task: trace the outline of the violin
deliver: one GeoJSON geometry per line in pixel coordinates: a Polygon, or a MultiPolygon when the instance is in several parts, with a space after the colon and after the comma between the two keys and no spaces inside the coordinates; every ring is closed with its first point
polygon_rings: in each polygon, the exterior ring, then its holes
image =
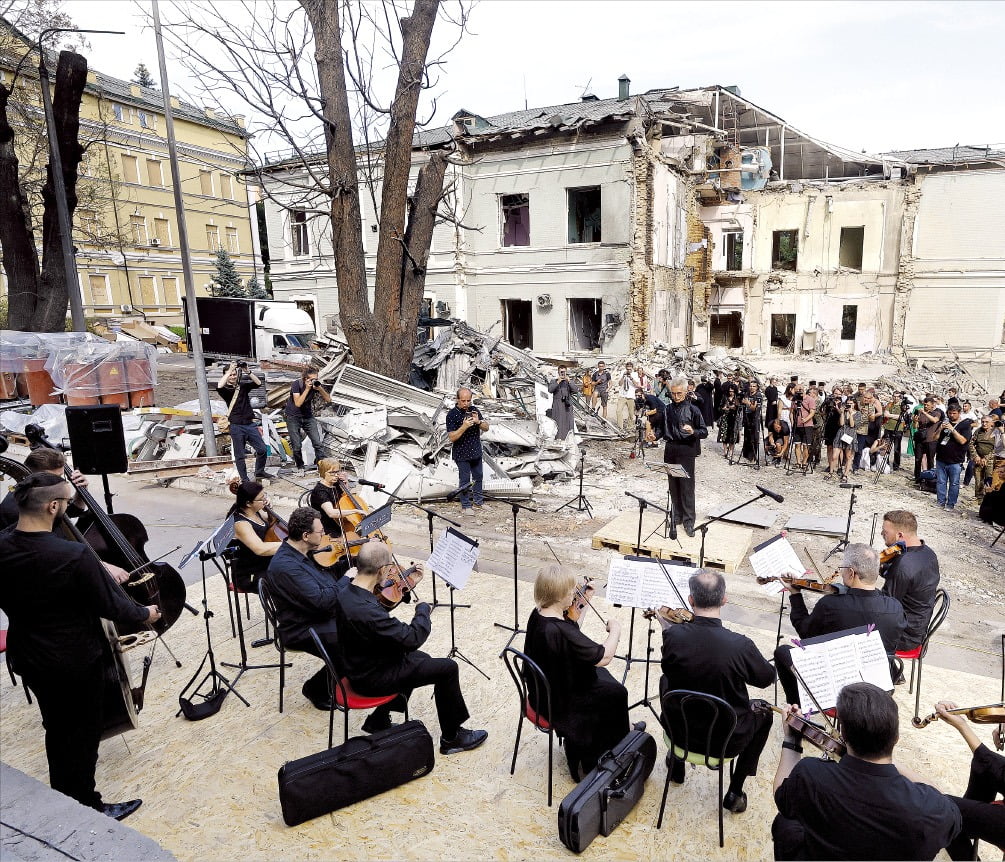
{"type": "Polygon", "coordinates": [[[900,540],[888,546],[881,551],[879,555],[880,566],[884,568],[888,566],[907,549],[906,543],[900,540]]]}
{"type": "Polygon", "coordinates": [[[576,585],[571,604],[563,612],[564,618],[578,625],[587,607],[592,610],[606,627],[607,622],[591,603],[589,597],[595,590],[591,583],[592,579],[585,576],[583,582],[576,585]]]}
{"type": "Polygon", "coordinates": [[[776,576],[758,576],[756,579],[758,584],[765,584],[771,582],[778,581],[788,586],[792,586],[798,589],[803,589],[826,594],[835,594],[839,593],[838,587],[832,584],[803,578],[791,578],[776,576]]]}
{"type": "MultiPolygon", "coordinates": [[[[997,724],[1005,722],[1005,702],[985,706],[957,708],[947,711],[952,715],[962,715],[969,721],[976,724],[997,724]]],[[[920,729],[925,727],[930,723],[943,717],[937,712],[933,713],[923,718],[917,718],[912,719],[913,726],[920,729]]],[[[1001,748],[996,737],[996,747],[1001,748]]]]}
{"type": "Polygon", "coordinates": [[[807,718],[797,713],[789,713],[779,707],[769,704],[765,701],[752,701],[750,705],[752,711],[757,712],[773,711],[783,716],[783,723],[817,748],[829,759],[841,759],[847,752],[847,746],[836,730],[831,731],[812,722],[807,718]]]}
{"type": "Polygon", "coordinates": [[[404,570],[395,562],[381,568],[379,579],[373,590],[380,604],[389,611],[397,607],[422,579],[424,573],[419,566],[415,564],[404,570]]]}
{"type": "Polygon", "coordinates": [[[643,617],[649,619],[660,618],[671,624],[677,624],[691,622],[693,619],[693,613],[686,609],[663,606],[657,609],[655,608],[650,608],[643,611],[643,617]]]}

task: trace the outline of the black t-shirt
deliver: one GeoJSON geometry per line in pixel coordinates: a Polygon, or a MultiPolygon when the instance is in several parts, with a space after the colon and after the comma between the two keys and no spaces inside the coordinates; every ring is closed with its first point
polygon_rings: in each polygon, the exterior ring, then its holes
{"type": "Polygon", "coordinates": [[[782,420],[779,421],[780,429],[776,431],[774,422],[768,425],[767,433],[776,439],[783,438],[790,435],[790,430],[789,423],[782,420]]]}
{"type": "MultiPolygon", "coordinates": [[[[268,556],[259,556],[236,537],[230,542],[230,547],[235,548],[236,552],[232,565],[232,575],[234,583],[238,588],[247,591],[257,589],[257,579],[268,567],[272,558],[268,556]]],[[[266,541],[265,537],[269,527],[261,522],[238,513],[234,516],[235,522],[240,521],[248,523],[262,542],[266,541]]]]}
{"type": "Polygon", "coordinates": [[[331,503],[338,511],[338,504],[343,492],[339,484],[329,487],[319,481],[310,492],[309,505],[320,513],[322,524],[327,535],[331,537],[337,537],[342,535],[342,530],[338,522],[329,516],[322,507],[324,503],[331,503]]]}
{"type": "MultiPolygon", "coordinates": [[[[254,411],[250,403],[249,393],[259,387],[249,379],[245,378],[238,384],[240,391],[233,407],[229,412],[228,417],[231,424],[242,425],[250,425],[254,423],[254,411]]],[[[223,400],[229,405],[234,397],[235,388],[221,382],[217,388],[218,392],[223,400]]]]}
{"type": "Polygon", "coordinates": [[[924,638],[930,621],[940,580],[940,572],[937,554],[927,545],[923,543],[919,546],[906,547],[891,563],[883,575],[885,580],[882,592],[900,601],[904,609],[907,626],[900,636],[897,649],[912,649],[920,645],[924,638]]]}
{"type": "Polygon", "coordinates": [[[290,391],[290,395],[286,403],[284,410],[285,415],[290,417],[306,419],[313,417],[312,398],[314,394],[308,395],[301,406],[297,406],[294,400],[294,395],[299,395],[303,393],[305,388],[305,382],[302,378],[296,380],[291,384],[290,391]]]}
{"type": "Polygon", "coordinates": [[[936,463],[951,464],[962,464],[966,459],[967,448],[972,435],[973,422],[969,419],[961,419],[954,429],[964,437],[964,442],[960,443],[947,431],[942,431],[936,449],[936,463]]]}

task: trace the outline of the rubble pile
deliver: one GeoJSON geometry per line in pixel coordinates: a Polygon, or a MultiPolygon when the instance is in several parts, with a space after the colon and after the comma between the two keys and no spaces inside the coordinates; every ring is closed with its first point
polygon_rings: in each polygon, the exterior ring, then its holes
{"type": "Polygon", "coordinates": [[[980,382],[957,360],[929,360],[925,362],[913,359],[904,364],[895,376],[882,376],[877,381],[877,385],[896,391],[903,391],[920,400],[926,393],[945,394],[949,388],[955,388],[961,399],[969,399],[973,401],[985,400],[990,396],[986,386],[980,382]]]}

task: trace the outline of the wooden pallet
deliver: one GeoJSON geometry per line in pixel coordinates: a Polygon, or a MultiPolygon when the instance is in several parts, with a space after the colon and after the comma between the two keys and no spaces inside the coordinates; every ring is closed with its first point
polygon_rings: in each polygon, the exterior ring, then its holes
{"type": "MultiPolygon", "coordinates": [[[[754,530],[733,524],[717,522],[709,526],[705,549],[705,567],[732,573],[744,562],[754,530]]],[[[697,531],[694,537],[690,537],[679,526],[677,540],[666,538],[660,525],[664,522],[659,515],[644,512],[639,556],[658,556],[663,559],[684,560],[697,565],[701,546],[701,533],[697,531]]],[[[629,511],[623,513],[599,529],[592,537],[592,549],[611,549],[623,555],[635,554],[638,535],[638,511],[629,511]]]]}

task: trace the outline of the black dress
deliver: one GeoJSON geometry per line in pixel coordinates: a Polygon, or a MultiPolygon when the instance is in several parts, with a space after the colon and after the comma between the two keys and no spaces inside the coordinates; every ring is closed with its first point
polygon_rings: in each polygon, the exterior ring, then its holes
{"type": "MultiPolygon", "coordinates": [[[[229,547],[236,548],[236,553],[231,566],[233,583],[237,589],[248,592],[256,592],[258,579],[268,567],[272,557],[258,555],[236,537],[231,542],[229,547]]],[[[266,541],[265,536],[269,527],[258,520],[249,518],[242,514],[238,513],[234,515],[235,524],[242,521],[248,523],[252,528],[260,541],[266,541]]]]}
{"type": "Polygon", "coordinates": [[[323,527],[327,535],[333,538],[341,537],[343,532],[339,523],[328,515],[322,507],[324,503],[331,503],[338,511],[338,503],[344,492],[339,482],[330,487],[319,481],[310,492],[309,505],[319,512],[323,527]]]}
{"type": "MultiPolygon", "coordinates": [[[[575,780],[595,767],[600,755],[612,748],[629,732],[627,690],[605,669],[595,666],[604,656],[604,647],[584,635],[576,624],[567,620],[542,616],[535,607],[528,621],[524,652],[541,668],[550,685],[552,714],[550,718],[557,731],[565,738],[565,748],[571,774],[575,780]]],[[[545,706],[531,703],[536,711],[545,712],[545,706]]]]}

